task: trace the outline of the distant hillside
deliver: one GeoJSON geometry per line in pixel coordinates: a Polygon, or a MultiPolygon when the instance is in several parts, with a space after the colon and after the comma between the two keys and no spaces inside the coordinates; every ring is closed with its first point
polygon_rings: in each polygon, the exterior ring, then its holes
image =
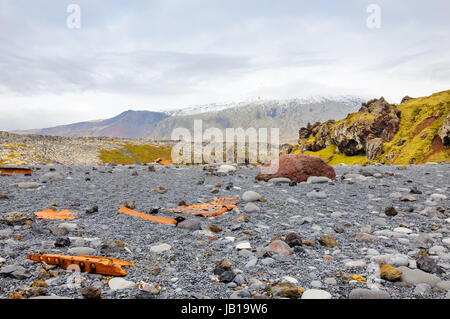
{"type": "Polygon", "coordinates": [[[135,138],[147,137],[151,135],[153,130],[159,122],[168,117],[168,115],[160,112],[140,111],[134,111],[130,110],[120,114],[117,116],[110,119],[95,121],[75,123],[73,124],[58,126],[50,128],[38,129],[19,132],[26,134],[33,134],[54,136],[75,137],[103,136],[108,137],[135,138]]]}
{"type": "Polygon", "coordinates": [[[321,121],[338,118],[357,110],[362,101],[359,97],[339,97],[337,98],[325,98],[280,100],[232,103],[221,105],[216,104],[185,109],[169,112],[127,111],[111,119],[77,123],[49,128],[15,132],[13,133],[73,137],[80,137],[99,136],[129,138],[150,138],[160,140],[169,140],[174,129],[179,127],[192,129],[194,120],[199,119],[203,120],[203,129],[213,127],[222,129],[229,128],[280,128],[280,136],[281,142],[294,142],[297,138],[297,133],[298,128],[310,121],[321,121]]]}
{"type": "Polygon", "coordinates": [[[363,104],[359,112],[349,114],[346,118],[338,121],[328,121],[324,123],[309,124],[301,129],[299,133],[299,144],[292,147],[295,153],[304,153],[319,156],[331,164],[345,163],[350,164],[363,164],[367,162],[376,162],[388,164],[419,164],[430,162],[450,161],[450,89],[427,97],[415,98],[405,97],[400,105],[391,105],[382,98],[372,100],[363,104]]]}
{"type": "Polygon", "coordinates": [[[176,128],[188,128],[192,132],[194,120],[203,120],[203,129],[214,127],[219,129],[232,128],[279,128],[281,142],[292,142],[298,139],[297,133],[298,128],[310,121],[322,121],[341,117],[349,112],[356,111],[362,102],[360,98],[348,97],[347,98],[333,99],[323,98],[319,100],[308,101],[296,99],[281,101],[277,100],[257,102],[251,102],[247,104],[229,108],[223,110],[190,115],[175,115],[167,118],[160,122],[155,129],[151,137],[155,139],[161,139],[166,140],[171,138],[172,131],[176,128]]]}

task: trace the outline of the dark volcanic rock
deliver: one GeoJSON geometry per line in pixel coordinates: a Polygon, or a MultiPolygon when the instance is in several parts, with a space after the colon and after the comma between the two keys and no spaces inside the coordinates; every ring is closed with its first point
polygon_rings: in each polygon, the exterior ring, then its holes
{"type": "Polygon", "coordinates": [[[417,267],[417,268],[423,271],[430,273],[434,273],[439,274],[444,273],[443,269],[437,265],[435,261],[431,258],[426,256],[422,256],[416,261],[417,267]]]}

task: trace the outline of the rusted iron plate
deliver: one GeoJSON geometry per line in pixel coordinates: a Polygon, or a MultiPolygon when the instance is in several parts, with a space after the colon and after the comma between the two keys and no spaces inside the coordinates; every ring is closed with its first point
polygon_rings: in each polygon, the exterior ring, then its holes
{"type": "Polygon", "coordinates": [[[1,175],[12,176],[6,174],[14,174],[12,173],[19,174],[32,174],[33,172],[33,170],[29,168],[10,167],[6,167],[2,166],[1,168],[0,166],[0,172],[4,174],[0,174],[1,175]]]}
{"type": "Polygon", "coordinates": [[[60,220],[69,220],[74,219],[77,215],[77,213],[69,211],[70,210],[64,210],[57,212],[53,210],[49,209],[48,210],[44,210],[39,212],[34,212],[37,218],[41,219],[60,220]]]}
{"type": "Polygon", "coordinates": [[[220,215],[228,211],[233,209],[239,201],[234,198],[222,198],[211,202],[197,205],[185,206],[179,206],[173,209],[167,209],[166,211],[168,212],[193,216],[202,216],[208,218],[220,215]]]}
{"type": "Polygon", "coordinates": [[[82,255],[80,256],[76,256],[54,255],[50,254],[38,255],[28,254],[27,258],[34,261],[49,264],[62,266],[60,268],[66,269],[70,268],[84,272],[116,276],[125,276],[127,272],[120,267],[124,266],[133,266],[133,263],[117,259],[103,257],[82,255]]]}
{"type": "Polygon", "coordinates": [[[177,221],[174,219],[167,218],[146,214],[136,211],[130,209],[123,206],[121,206],[118,212],[132,216],[139,217],[142,219],[158,223],[169,225],[177,225],[177,221]]]}

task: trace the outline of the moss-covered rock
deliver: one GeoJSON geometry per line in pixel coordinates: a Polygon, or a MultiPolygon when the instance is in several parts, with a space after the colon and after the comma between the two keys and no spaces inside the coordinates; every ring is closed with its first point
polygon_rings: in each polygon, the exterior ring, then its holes
{"type": "MultiPolygon", "coordinates": [[[[303,152],[310,155],[319,156],[332,166],[341,163],[350,165],[376,162],[380,163],[401,165],[414,164],[422,164],[428,162],[435,162],[450,161],[449,136],[450,89],[427,97],[417,98],[406,97],[399,106],[389,105],[383,98],[365,103],[357,113],[349,114],[346,118],[334,123],[328,122],[310,127],[311,134],[306,138],[300,138],[296,153],[303,152]]],[[[302,129],[301,133],[305,136],[307,130],[302,129]]]]}

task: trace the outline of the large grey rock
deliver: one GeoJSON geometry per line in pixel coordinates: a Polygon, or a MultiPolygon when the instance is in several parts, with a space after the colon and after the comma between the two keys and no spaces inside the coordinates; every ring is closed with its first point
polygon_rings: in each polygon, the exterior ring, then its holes
{"type": "Polygon", "coordinates": [[[261,197],[261,195],[256,192],[252,191],[248,191],[244,193],[242,197],[243,201],[248,202],[253,202],[258,201],[261,197]]]}
{"type": "Polygon", "coordinates": [[[21,266],[11,265],[9,266],[5,266],[0,269],[0,276],[5,277],[9,277],[21,280],[31,277],[31,274],[23,267],[21,266]]]}
{"type": "Polygon", "coordinates": [[[31,219],[29,215],[24,213],[18,212],[9,212],[9,213],[2,214],[0,218],[0,223],[9,225],[11,226],[22,225],[26,223],[26,221],[31,219]]]}
{"type": "Polygon", "coordinates": [[[38,188],[43,185],[42,184],[35,182],[22,182],[24,183],[19,183],[17,184],[19,188],[24,189],[34,189],[38,188]]]}
{"type": "Polygon", "coordinates": [[[109,280],[108,285],[109,286],[111,290],[120,290],[134,288],[136,287],[136,284],[134,282],[126,280],[122,278],[117,278],[119,277],[109,280]]]}
{"type": "Polygon", "coordinates": [[[327,177],[323,176],[311,176],[307,178],[307,183],[312,184],[316,184],[327,183],[331,182],[331,179],[327,177]]]}
{"type": "Polygon", "coordinates": [[[402,266],[398,269],[402,271],[402,275],[401,278],[402,282],[413,285],[417,285],[423,283],[428,284],[433,287],[442,280],[438,277],[438,276],[430,274],[418,269],[412,270],[407,267],[402,266]]]}
{"type": "Polygon", "coordinates": [[[244,208],[244,211],[247,213],[258,213],[260,212],[260,208],[256,205],[253,203],[247,203],[244,208]]]}
{"type": "Polygon", "coordinates": [[[73,247],[75,248],[70,248],[68,251],[69,254],[74,255],[88,255],[93,256],[96,254],[96,250],[92,248],[88,247],[73,247]]]}
{"type": "Polygon", "coordinates": [[[63,179],[62,175],[57,172],[49,172],[40,177],[39,181],[42,183],[46,183],[51,181],[52,182],[57,182],[62,180],[63,179]]]}
{"type": "Polygon", "coordinates": [[[301,298],[302,299],[331,299],[332,297],[332,295],[328,292],[323,290],[315,289],[309,289],[304,292],[301,298]]]}
{"type": "Polygon", "coordinates": [[[409,264],[409,260],[407,256],[406,255],[398,254],[388,254],[384,255],[381,255],[372,257],[370,261],[378,263],[384,262],[390,265],[395,266],[408,266],[409,264]]]}
{"type": "Polygon", "coordinates": [[[161,244],[159,245],[155,245],[151,247],[150,246],[150,251],[154,253],[161,253],[169,250],[173,247],[168,244],[161,244]]]}
{"type": "Polygon", "coordinates": [[[349,299],[390,299],[390,295],[387,292],[379,290],[374,290],[359,288],[352,290],[349,295],[349,299]]]}
{"type": "Polygon", "coordinates": [[[201,223],[199,220],[195,219],[190,219],[182,222],[177,225],[178,228],[184,229],[192,231],[200,230],[201,228],[201,223]]]}
{"type": "Polygon", "coordinates": [[[321,191],[314,191],[307,193],[307,197],[311,198],[320,199],[325,199],[327,198],[327,194],[325,192],[321,191]]]}

